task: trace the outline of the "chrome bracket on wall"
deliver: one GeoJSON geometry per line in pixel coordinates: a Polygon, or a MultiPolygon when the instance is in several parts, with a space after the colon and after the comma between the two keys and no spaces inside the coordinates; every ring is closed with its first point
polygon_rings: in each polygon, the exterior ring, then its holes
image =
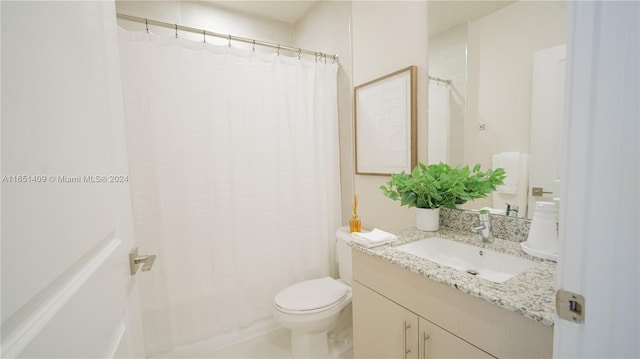
{"type": "Polygon", "coordinates": [[[131,275],[135,275],[137,271],[140,264],[142,264],[142,272],[151,270],[154,262],[156,258],[156,255],[146,255],[138,256],[138,248],[134,247],[129,254],[130,271],[131,275]]]}
{"type": "Polygon", "coordinates": [[[553,192],[545,191],[544,191],[543,187],[533,187],[531,188],[532,192],[532,196],[543,196],[543,194],[553,194],[553,192]]]}

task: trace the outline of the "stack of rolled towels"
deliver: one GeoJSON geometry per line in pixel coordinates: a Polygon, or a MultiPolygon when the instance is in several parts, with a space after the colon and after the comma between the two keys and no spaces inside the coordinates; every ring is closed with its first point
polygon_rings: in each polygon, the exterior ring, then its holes
{"type": "Polygon", "coordinates": [[[394,242],[398,239],[395,235],[376,228],[375,227],[372,231],[364,233],[362,232],[355,232],[351,233],[353,240],[353,242],[366,248],[370,248],[394,242]]]}

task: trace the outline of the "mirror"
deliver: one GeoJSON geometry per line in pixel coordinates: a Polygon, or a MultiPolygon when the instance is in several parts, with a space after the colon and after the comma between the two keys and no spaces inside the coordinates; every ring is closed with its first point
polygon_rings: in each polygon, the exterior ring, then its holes
{"type": "Polygon", "coordinates": [[[429,1],[429,8],[429,136],[429,163],[444,161],[452,165],[480,163],[483,168],[503,167],[515,174],[510,183],[491,197],[465,204],[464,209],[477,209],[488,206],[506,212],[507,203],[518,206],[517,216],[531,218],[535,201],[556,201],[559,196],[559,157],[564,69],[563,46],[566,42],[566,1],[539,2],[521,1],[429,1]],[[543,188],[541,196],[531,197],[531,187],[543,188]]]}

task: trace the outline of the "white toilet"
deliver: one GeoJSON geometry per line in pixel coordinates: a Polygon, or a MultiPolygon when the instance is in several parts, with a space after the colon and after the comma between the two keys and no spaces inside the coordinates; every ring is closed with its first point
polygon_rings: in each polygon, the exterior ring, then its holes
{"type": "Polygon", "coordinates": [[[351,282],[352,278],[352,265],[351,248],[346,244],[352,240],[348,227],[341,227],[336,232],[336,250],[340,279],[335,279],[328,277],[296,283],[280,291],[274,298],[274,318],[280,325],[291,330],[291,353],[294,358],[313,357],[326,357],[329,353],[328,339],[327,335],[329,331],[337,321],[343,309],[350,305],[352,298],[351,282]]]}

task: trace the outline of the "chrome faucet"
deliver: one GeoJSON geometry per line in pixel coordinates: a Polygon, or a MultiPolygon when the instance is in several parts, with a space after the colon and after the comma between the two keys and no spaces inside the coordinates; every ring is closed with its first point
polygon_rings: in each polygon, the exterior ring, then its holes
{"type": "Polygon", "coordinates": [[[480,210],[479,213],[480,225],[472,228],[472,231],[478,233],[482,235],[482,242],[486,242],[488,243],[493,242],[493,236],[491,230],[491,222],[490,215],[488,210],[480,210]]]}
{"type": "Polygon", "coordinates": [[[506,216],[513,216],[517,217],[518,216],[519,206],[515,205],[512,205],[508,203],[506,203],[507,207],[506,212],[506,216]]]}

